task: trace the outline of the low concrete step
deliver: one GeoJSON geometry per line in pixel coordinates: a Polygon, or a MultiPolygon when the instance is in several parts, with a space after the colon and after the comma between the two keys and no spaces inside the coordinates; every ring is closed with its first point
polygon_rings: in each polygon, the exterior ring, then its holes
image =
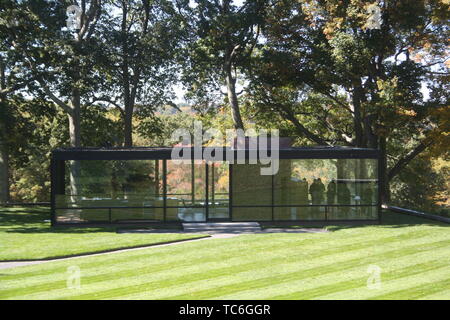
{"type": "Polygon", "coordinates": [[[257,232],[262,230],[258,222],[224,222],[222,223],[183,223],[183,227],[184,231],[189,232],[218,232],[225,233],[230,232],[228,233],[243,232],[257,232]]]}
{"type": "Polygon", "coordinates": [[[224,226],[231,227],[260,227],[260,224],[257,222],[199,222],[195,223],[185,222],[181,224],[185,227],[195,227],[193,226],[200,227],[226,227],[224,226]]]}

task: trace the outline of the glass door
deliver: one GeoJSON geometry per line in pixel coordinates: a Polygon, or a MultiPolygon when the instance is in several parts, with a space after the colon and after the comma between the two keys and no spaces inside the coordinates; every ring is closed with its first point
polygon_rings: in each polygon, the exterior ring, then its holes
{"type": "Polygon", "coordinates": [[[167,160],[166,177],[166,221],[201,222],[206,221],[207,194],[206,189],[206,166],[204,161],[194,161],[186,163],[171,160],[167,160]]]}
{"type": "Polygon", "coordinates": [[[208,221],[230,221],[229,208],[229,162],[209,162],[207,168],[208,166],[208,221]]]}

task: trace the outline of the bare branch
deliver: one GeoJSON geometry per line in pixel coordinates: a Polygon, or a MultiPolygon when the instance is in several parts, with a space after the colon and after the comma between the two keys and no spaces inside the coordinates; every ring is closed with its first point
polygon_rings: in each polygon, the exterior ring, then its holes
{"type": "Polygon", "coordinates": [[[88,104],[92,105],[96,102],[105,102],[112,105],[118,110],[120,111],[122,118],[124,115],[124,111],[120,105],[116,102],[112,100],[107,98],[108,97],[94,97],[94,99],[88,104]]]}

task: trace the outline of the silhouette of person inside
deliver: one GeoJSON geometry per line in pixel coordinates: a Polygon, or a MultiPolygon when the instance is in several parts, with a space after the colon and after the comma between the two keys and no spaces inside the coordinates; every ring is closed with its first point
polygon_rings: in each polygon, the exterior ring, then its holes
{"type": "MultiPolygon", "coordinates": [[[[337,196],[338,204],[343,205],[347,205],[351,203],[351,194],[349,189],[346,183],[344,182],[340,182],[337,186],[337,196]]],[[[341,210],[342,212],[347,213],[349,212],[349,207],[343,207],[341,210]]]]}
{"type": "Polygon", "coordinates": [[[335,200],[337,188],[336,183],[334,179],[332,179],[328,185],[327,188],[327,203],[330,204],[335,204],[335,200]]]}
{"type": "Polygon", "coordinates": [[[325,187],[320,178],[316,179],[314,179],[314,181],[311,185],[309,190],[311,195],[312,200],[312,204],[322,204],[324,199],[325,187]]]}
{"type": "Polygon", "coordinates": [[[305,177],[298,183],[300,184],[299,188],[300,200],[300,204],[309,204],[308,197],[308,183],[305,177]]]}
{"type": "Polygon", "coordinates": [[[322,182],[320,178],[318,178],[317,181],[317,185],[318,185],[317,189],[318,202],[319,204],[323,204],[324,203],[325,195],[325,186],[322,182]]]}

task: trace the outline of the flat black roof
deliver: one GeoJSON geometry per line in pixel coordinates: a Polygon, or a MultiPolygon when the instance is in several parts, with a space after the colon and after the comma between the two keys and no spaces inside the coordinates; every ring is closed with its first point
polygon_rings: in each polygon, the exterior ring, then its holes
{"type": "MultiPolygon", "coordinates": [[[[117,147],[107,148],[84,147],[80,148],[63,148],[55,149],[52,153],[53,159],[58,160],[140,160],[171,159],[172,151],[175,147],[139,147],[125,148],[117,147]]],[[[279,159],[345,159],[362,158],[377,159],[379,156],[379,150],[375,149],[335,146],[331,147],[325,146],[314,146],[310,147],[292,147],[279,149],[279,159]]],[[[213,157],[216,152],[223,152],[225,158],[230,155],[236,159],[239,154],[245,154],[245,159],[254,158],[259,158],[259,153],[271,156],[270,150],[240,149],[236,149],[228,147],[203,147],[201,152],[194,152],[194,147],[185,147],[185,151],[191,153],[191,157],[195,159],[203,159],[203,153],[212,153],[213,157]]]]}

